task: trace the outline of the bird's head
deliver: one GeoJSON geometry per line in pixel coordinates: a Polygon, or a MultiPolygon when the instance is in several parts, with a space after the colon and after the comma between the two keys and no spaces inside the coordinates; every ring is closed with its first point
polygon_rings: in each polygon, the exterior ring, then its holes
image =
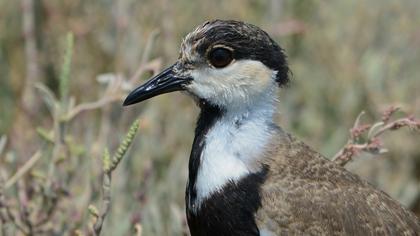
{"type": "Polygon", "coordinates": [[[204,101],[216,106],[223,107],[245,104],[257,97],[268,93],[278,86],[285,85],[288,81],[288,68],[285,55],[276,42],[272,40],[266,32],[253,25],[237,21],[214,20],[206,22],[187,35],[182,42],[178,60],[171,66],[131,92],[125,100],[123,105],[128,105],[140,102],[152,97],[162,94],[175,91],[185,91],[200,101],[204,101]]]}

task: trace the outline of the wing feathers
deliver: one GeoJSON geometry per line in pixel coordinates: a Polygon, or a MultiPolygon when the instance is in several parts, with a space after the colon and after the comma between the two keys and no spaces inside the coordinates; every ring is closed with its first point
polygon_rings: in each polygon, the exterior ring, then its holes
{"type": "Polygon", "coordinates": [[[267,152],[267,163],[270,167],[268,178],[261,188],[262,196],[262,207],[257,214],[258,227],[266,232],[272,232],[276,235],[286,234],[333,235],[417,235],[420,231],[420,224],[417,217],[383,192],[374,188],[368,183],[341,167],[326,159],[303,143],[296,140],[288,134],[282,134],[276,141],[275,148],[267,152]]]}

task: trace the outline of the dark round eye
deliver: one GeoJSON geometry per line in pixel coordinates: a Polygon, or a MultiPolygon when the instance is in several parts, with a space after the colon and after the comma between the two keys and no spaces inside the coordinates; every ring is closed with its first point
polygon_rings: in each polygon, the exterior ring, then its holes
{"type": "Polygon", "coordinates": [[[227,66],[233,60],[233,56],[231,51],[225,48],[215,48],[209,53],[208,58],[209,62],[215,67],[217,68],[221,68],[227,66]]]}

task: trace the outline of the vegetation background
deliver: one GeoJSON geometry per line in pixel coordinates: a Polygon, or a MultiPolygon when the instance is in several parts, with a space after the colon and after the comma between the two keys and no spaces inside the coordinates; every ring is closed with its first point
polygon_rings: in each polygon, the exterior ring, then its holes
{"type": "MultiPolygon", "coordinates": [[[[194,123],[198,110],[189,99],[178,94],[165,95],[135,106],[124,108],[120,105],[128,91],[177,59],[180,40],[198,24],[210,19],[236,19],[246,21],[262,27],[286,50],[293,75],[292,85],[280,92],[280,122],[285,129],[293,133],[328,157],[332,157],[347,141],[349,129],[362,109],[367,113],[361,120],[368,122],[379,119],[379,114],[390,106],[399,106],[408,114],[420,116],[420,2],[416,0],[393,1],[389,0],[364,1],[242,0],[221,1],[155,0],[106,0],[98,1],[64,0],[57,1],[35,0],[8,1],[0,0],[0,224],[2,235],[90,235],[95,218],[93,206],[101,208],[102,158],[105,148],[114,153],[135,118],[140,118],[140,129],[129,151],[113,174],[112,185],[112,203],[102,230],[103,235],[131,235],[141,226],[143,235],[188,235],[184,213],[184,187],[186,183],[188,158],[193,136],[194,123]]],[[[363,177],[420,215],[420,141],[418,133],[402,130],[388,134],[383,141],[390,152],[377,156],[361,155],[346,167],[363,177]]]]}

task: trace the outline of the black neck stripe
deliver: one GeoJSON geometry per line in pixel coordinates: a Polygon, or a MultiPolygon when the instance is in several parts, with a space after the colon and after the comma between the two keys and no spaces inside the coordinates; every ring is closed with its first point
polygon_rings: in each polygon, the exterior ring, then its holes
{"type": "Polygon", "coordinates": [[[200,101],[199,103],[201,110],[196,126],[195,133],[195,137],[193,143],[189,161],[189,174],[188,185],[186,191],[186,203],[188,206],[195,201],[196,197],[196,192],[195,185],[198,171],[200,164],[200,157],[202,152],[205,145],[205,136],[210,129],[223,114],[225,112],[220,108],[210,104],[204,101],[200,101]]]}

